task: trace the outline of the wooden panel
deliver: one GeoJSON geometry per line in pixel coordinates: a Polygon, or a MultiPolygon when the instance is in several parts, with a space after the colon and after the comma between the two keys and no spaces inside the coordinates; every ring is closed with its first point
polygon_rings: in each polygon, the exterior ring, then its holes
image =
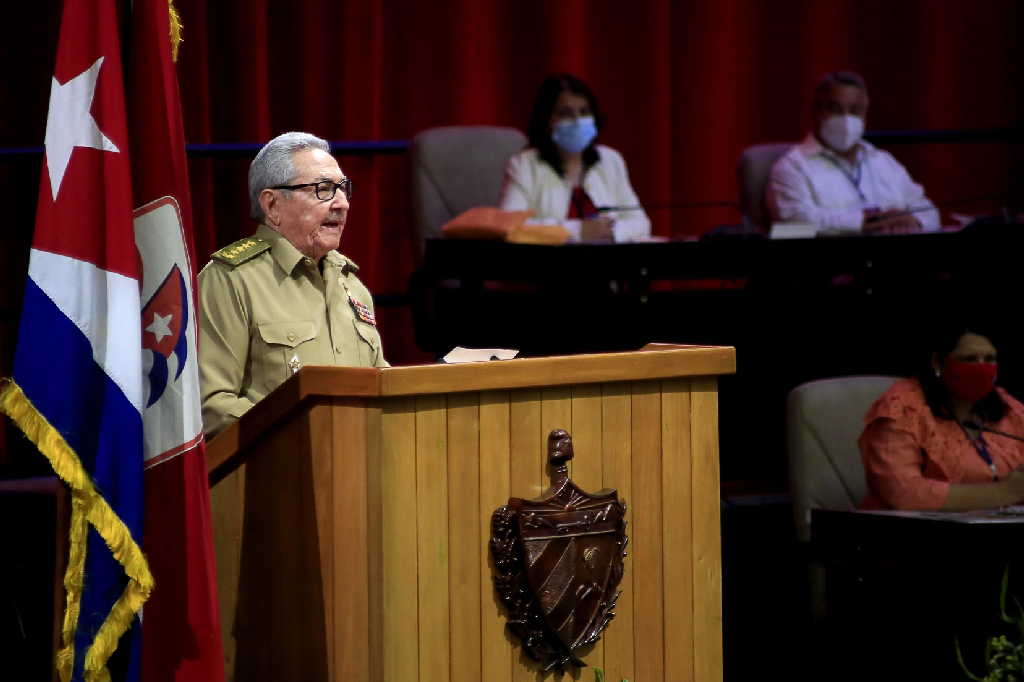
{"type": "Polygon", "coordinates": [[[624,573],[621,585],[622,592],[616,608],[616,617],[610,624],[603,638],[605,669],[608,681],[616,681],[626,678],[635,682],[639,679],[634,675],[634,559],[633,519],[634,511],[634,487],[632,482],[631,451],[631,392],[628,384],[609,384],[602,387],[601,413],[602,447],[602,487],[616,488],[627,506],[627,532],[631,540],[624,563],[624,573]]]}
{"type": "Polygon", "coordinates": [[[704,377],[692,381],[691,408],[692,476],[693,484],[693,580],[695,633],[693,646],[695,678],[698,682],[719,682],[722,678],[722,643],[720,506],[718,448],[718,405],[715,379],[704,377]]]}
{"type": "Polygon", "coordinates": [[[506,613],[493,586],[493,572],[489,549],[491,516],[496,509],[505,503],[510,495],[510,416],[508,392],[490,392],[480,394],[480,515],[481,523],[479,543],[482,551],[480,563],[481,607],[481,663],[479,679],[489,682],[512,682],[512,645],[505,632],[506,613]]]}
{"type": "Polygon", "coordinates": [[[370,679],[369,650],[369,606],[367,586],[369,579],[369,555],[367,477],[367,409],[355,406],[334,406],[333,411],[333,478],[336,540],[334,544],[334,602],[326,602],[334,611],[335,673],[332,680],[370,679]]]}
{"type": "Polygon", "coordinates": [[[382,432],[383,418],[382,401],[374,401],[365,407],[366,425],[366,442],[363,456],[366,468],[367,550],[368,583],[366,588],[368,607],[368,632],[369,680],[382,680],[384,668],[383,651],[384,599],[383,546],[383,522],[384,492],[382,486],[382,454],[384,439],[382,432]]]}
{"type": "Polygon", "coordinates": [[[632,535],[633,561],[635,678],[647,682],[664,681],[663,572],[661,549],[662,519],[661,426],[661,408],[660,384],[651,382],[633,384],[631,412],[632,416],[631,433],[633,502],[633,530],[632,535]]]}
{"type": "Polygon", "coordinates": [[[510,396],[510,497],[532,498],[539,496],[547,484],[542,467],[544,449],[541,446],[543,435],[540,391],[523,390],[512,392],[510,396]]]}
{"type": "MultiPolygon", "coordinates": [[[[331,457],[330,451],[313,452],[313,442],[319,442],[320,429],[331,429],[331,407],[318,405],[272,432],[248,458],[245,476],[245,511],[238,578],[238,598],[233,630],[237,635],[235,680],[290,679],[327,680],[330,650],[337,646],[333,633],[326,632],[326,611],[332,607],[323,603],[323,570],[313,478],[313,462],[320,457],[331,457]]],[[[344,598],[335,582],[335,597],[344,598]]]]}
{"type": "Polygon", "coordinates": [[[572,462],[572,478],[577,485],[589,492],[596,492],[605,486],[601,476],[603,471],[602,460],[603,453],[602,442],[602,391],[600,385],[573,386],[571,402],[571,425],[569,429],[573,439],[575,456],[572,462]]]}
{"type": "MultiPolygon", "coordinates": [[[[316,453],[311,458],[311,481],[316,522],[316,530],[320,551],[321,577],[324,611],[324,627],[327,634],[335,632],[334,610],[329,606],[335,603],[335,573],[334,569],[335,553],[335,492],[334,470],[336,461],[335,454],[334,429],[332,422],[332,410],[325,408],[310,412],[309,453],[316,453]]],[[[328,679],[334,679],[337,669],[335,665],[338,656],[332,636],[328,634],[326,639],[328,658],[327,665],[328,679]]]]}
{"type": "Polygon", "coordinates": [[[383,680],[416,682],[419,678],[419,619],[417,582],[418,554],[410,549],[417,547],[417,527],[415,521],[417,510],[416,440],[415,401],[409,397],[387,401],[382,411],[381,424],[381,463],[380,474],[382,493],[381,524],[382,564],[382,644],[383,680]]]}
{"type": "Polygon", "coordinates": [[[419,624],[419,682],[437,682],[449,679],[450,665],[449,606],[449,578],[448,574],[449,546],[448,536],[447,435],[445,399],[442,395],[416,398],[417,532],[419,624]]]}
{"type": "Polygon", "coordinates": [[[693,609],[691,473],[690,383],[687,379],[662,382],[662,442],[663,520],[662,543],[664,578],[664,599],[665,661],[666,679],[681,682],[693,681],[693,640],[694,634],[693,609]]]}
{"type": "MultiPolygon", "coordinates": [[[[575,483],[586,491],[592,493],[599,491],[603,487],[602,478],[602,420],[601,389],[600,385],[573,386],[572,395],[572,424],[570,430],[573,440],[575,456],[572,465],[572,477],[575,483]]],[[[589,666],[604,667],[604,634],[602,637],[586,655],[584,659],[589,666]]]]}
{"type": "MultiPolygon", "coordinates": [[[[543,439],[541,391],[522,390],[512,392],[510,396],[510,497],[536,498],[547,485],[541,466],[543,451],[540,445],[543,439]]],[[[512,670],[512,679],[516,682],[525,682],[537,680],[536,664],[523,653],[518,640],[509,637],[510,646],[514,647],[512,670]]]]}
{"type": "Polygon", "coordinates": [[[480,500],[479,393],[453,394],[448,399],[447,423],[448,429],[448,451],[449,567],[451,667],[451,680],[480,680],[481,646],[481,583],[480,566],[482,554],[486,547],[477,541],[481,534],[481,525],[486,526],[488,517],[480,515],[480,500]]]}
{"type": "Polygon", "coordinates": [[[729,347],[690,347],[681,349],[549,357],[545,358],[528,358],[497,362],[444,365],[424,365],[381,369],[381,395],[402,395],[450,392],[454,390],[467,391],[496,390],[512,388],[567,386],[576,384],[670,378],[680,376],[731,373],[735,371],[735,350],[729,347]]]}

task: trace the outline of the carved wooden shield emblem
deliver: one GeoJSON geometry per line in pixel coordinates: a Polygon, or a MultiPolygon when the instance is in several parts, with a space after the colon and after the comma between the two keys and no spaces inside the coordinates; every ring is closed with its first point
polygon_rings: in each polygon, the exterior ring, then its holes
{"type": "Polygon", "coordinates": [[[509,614],[508,628],[519,637],[526,653],[543,664],[545,670],[585,665],[574,653],[577,649],[593,644],[613,617],[628,539],[625,534],[625,504],[619,500],[615,490],[607,489],[588,495],[568,478],[567,462],[573,457],[572,442],[568,432],[558,429],[549,434],[549,459],[552,469],[552,485],[542,496],[532,500],[512,498],[492,515],[491,551],[495,564],[495,587],[509,614]]]}

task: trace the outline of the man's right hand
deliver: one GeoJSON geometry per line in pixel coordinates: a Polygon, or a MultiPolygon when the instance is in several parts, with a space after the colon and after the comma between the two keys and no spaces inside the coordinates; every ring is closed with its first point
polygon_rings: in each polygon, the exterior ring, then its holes
{"type": "Polygon", "coordinates": [[[862,233],[873,235],[908,234],[922,231],[922,225],[914,215],[903,210],[893,209],[882,211],[875,209],[865,209],[862,227],[862,233]]]}

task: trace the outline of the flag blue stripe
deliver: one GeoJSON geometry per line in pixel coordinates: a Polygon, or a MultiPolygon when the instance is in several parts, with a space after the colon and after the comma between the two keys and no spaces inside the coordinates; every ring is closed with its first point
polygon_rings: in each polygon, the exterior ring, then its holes
{"type": "Polygon", "coordinates": [[[168,370],[166,358],[158,352],[153,351],[152,358],[153,363],[149,373],[150,395],[148,399],[146,407],[150,407],[160,399],[166,387],[168,379],[168,370]]]}
{"type": "Polygon", "coordinates": [[[178,341],[175,346],[174,351],[178,361],[178,368],[175,375],[175,381],[179,378],[187,363],[188,359],[188,326],[191,315],[189,308],[187,292],[187,286],[181,271],[176,269],[178,274],[181,310],[185,313],[181,317],[181,326],[178,341]]]}
{"type": "Polygon", "coordinates": [[[32,403],[62,435],[78,455],[85,469],[91,473],[99,490],[137,538],[141,528],[142,418],[124,395],[94,360],[88,339],[54,304],[29,277],[27,282],[14,369],[14,378],[32,403]],[[139,503],[117,507],[114,503],[122,498],[129,499],[137,495],[139,503]]]}
{"type": "MultiPolygon", "coordinates": [[[[14,378],[38,411],[61,433],[93,480],[95,487],[127,527],[138,544],[142,542],[142,421],[140,415],[120,389],[94,360],[89,340],[37,285],[30,277],[27,281],[14,368],[14,378]]],[[[127,583],[125,573],[96,532],[90,528],[85,573],[86,577],[76,638],[76,663],[74,680],[79,678],[85,650],[127,583]]],[[[138,651],[134,643],[126,642],[125,652],[138,651]]],[[[133,628],[134,633],[125,636],[131,639],[137,636],[138,628],[133,628]]],[[[135,667],[131,661],[125,661],[128,668],[135,667]]]]}

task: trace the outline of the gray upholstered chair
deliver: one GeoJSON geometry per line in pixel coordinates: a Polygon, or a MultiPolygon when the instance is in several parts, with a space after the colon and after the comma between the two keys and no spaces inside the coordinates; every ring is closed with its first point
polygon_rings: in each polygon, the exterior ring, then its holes
{"type": "Polygon", "coordinates": [[[810,509],[854,509],[866,495],[867,487],[857,441],[863,429],[863,418],[871,404],[897,380],[893,377],[877,376],[849,376],[808,382],[794,388],[789,394],[787,406],[787,431],[789,471],[797,532],[800,540],[810,540],[810,509]]]}
{"type": "Polygon", "coordinates": [[[424,130],[413,138],[411,149],[413,203],[418,242],[422,246],[424,239],[441,236],[440,229],[443,224],[468,209],[477,206],[496,206],[499,198],[504,167],[508,159],[526,146],[527,138],[523,133],[513,128],[486,126],[450,126],[424,130]]]}
{"type": "Polygon", "coordinates": [[[784,154],[792,147],[794,143],[769,143],[754,145],[746,148],[740,156],[737,167],[737,172],[740,200],[740,208],[748,227],[767,230],[771,222],[765,199],[765,192],[771,169],[776,160],[784,154]]]}

